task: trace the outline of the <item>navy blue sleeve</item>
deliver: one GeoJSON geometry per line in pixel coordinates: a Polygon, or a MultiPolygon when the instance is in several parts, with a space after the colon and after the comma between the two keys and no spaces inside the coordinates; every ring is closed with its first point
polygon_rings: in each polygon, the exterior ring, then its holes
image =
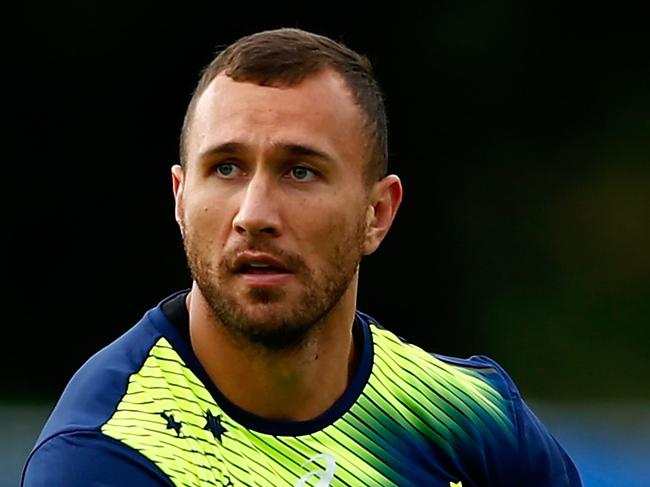
{"type": "Polygon", "coordinates": [[[28,459],[23,472],[21,487],[136,487],[172,487],[171,481],[151,462],[131,448],[103,435],[99,432],[81,432],[79,433],[64,433],[49,439],[35,449],[28,459]]]}
{"type": "Polygon", "coordinates": [[[581,487],[582,483],[577,468],[572,460],[564,449],[522,399],[519,396],[516,400],[516,419],[519,431],[519,447],[521,464],[520,483],[529,487],[581,487]]]}
{"type": "Polygon", "coordinates": [[[527,405],[514,381],[502,366],[490,357],[480,355],[471,357],[473,363],[491,367],[495,369],[503,382],[499,384],[493,380],[491,382],[511,401],[511,412],[516,430],[517,445],[508,459],[504,458],[503,470],[499,474],[499,486],[506,485],[533,487],[582,487],[582,482],[578,471],[573,461],[565,450],[544,424],[527,405]]]}

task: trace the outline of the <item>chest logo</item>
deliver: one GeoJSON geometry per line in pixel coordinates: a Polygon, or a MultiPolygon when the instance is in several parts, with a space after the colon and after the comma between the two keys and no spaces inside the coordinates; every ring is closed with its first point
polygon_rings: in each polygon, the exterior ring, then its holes
{"type": "Polygon", "coordinates": [[[163,412],[158,415],[162,417],[167,421],[166,429],[173,429],[176,433],[179,438],[181,434],[182,423],[180,421],[176,421],[173,414],[168,414],[165,412],[163,412]]]}
{"type": "Polygon", "coordinates": [[[313,470],[304,475],[295,483],[294,487],[303,487],[310,478],[316,476],[320,479],[314,487],[326,487],[330,486],[332,479],[333,479],[336,467],[336,462],[334,456],[330,454],[322,453],[311,458],[302,465],[304,467],[321,459],[325,464],[325,469],[313,470]]]}
{"type": "Polygon", "coordinates": [[[228,431],[223,425],[221,421],[221,415],[214,416],[209,409],[205,414],[204,419],[206,420],[206,424],[202,429],[210,431],[215,438],[219,440],[220,443],[222,443],[222,435],[228,431]]]}

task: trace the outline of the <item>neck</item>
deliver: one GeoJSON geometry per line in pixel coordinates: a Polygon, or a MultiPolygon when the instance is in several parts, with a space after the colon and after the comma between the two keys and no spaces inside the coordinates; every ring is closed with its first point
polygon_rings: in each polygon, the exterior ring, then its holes
{"type": "Polygon", "coordinates": [[[298,421],[313,419],[327,410],[345,391],[356,366],[357,356],[352,334],[356,301],[356,280],[355,278],[343,297],[321,321],[302,346],[288,351],[268,351],[252,345],[242,346],[241,338],[232,336],[213,314],[198,287],[194,285],[188,299],[191,344],[196,356],[217,388],[232,402],[244,410],[265,418],[298,421]]]}

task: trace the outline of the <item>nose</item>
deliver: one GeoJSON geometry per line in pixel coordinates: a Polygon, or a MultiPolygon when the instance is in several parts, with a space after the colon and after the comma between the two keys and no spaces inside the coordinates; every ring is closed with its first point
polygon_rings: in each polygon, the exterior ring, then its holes
{"type": "Polygon", "coordinates": [[[274,185],[269,176],[259,173],[254,175],[248,183],[242,190],[241,200],[238,211],[233,220],[233,227],[236,232],[241,235],[257,236],[262,235],[278,236],[280,233],[280,220],[278,210],[278,196],[275,191],[274,185]]]}

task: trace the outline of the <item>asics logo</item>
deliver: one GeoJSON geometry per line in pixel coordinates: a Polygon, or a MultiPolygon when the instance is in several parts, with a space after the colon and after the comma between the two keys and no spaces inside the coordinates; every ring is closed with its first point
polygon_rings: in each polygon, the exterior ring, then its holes
{"type": "Polygon", "coordinates": [[[323,460],[325,464],[325,470],[322,469],[311,471],[304,475],[295,483],[294,487],[301,487],[305,486],[307,481],[314,476],[318,476],[319,480],[317,484],[313,487],[326,487],[330,486],[332,480],[336,469],[336,464],[334,456],[330,454],[322,453],[311,458],[302,465],[304,467],[319,460],[323,460]]]}

